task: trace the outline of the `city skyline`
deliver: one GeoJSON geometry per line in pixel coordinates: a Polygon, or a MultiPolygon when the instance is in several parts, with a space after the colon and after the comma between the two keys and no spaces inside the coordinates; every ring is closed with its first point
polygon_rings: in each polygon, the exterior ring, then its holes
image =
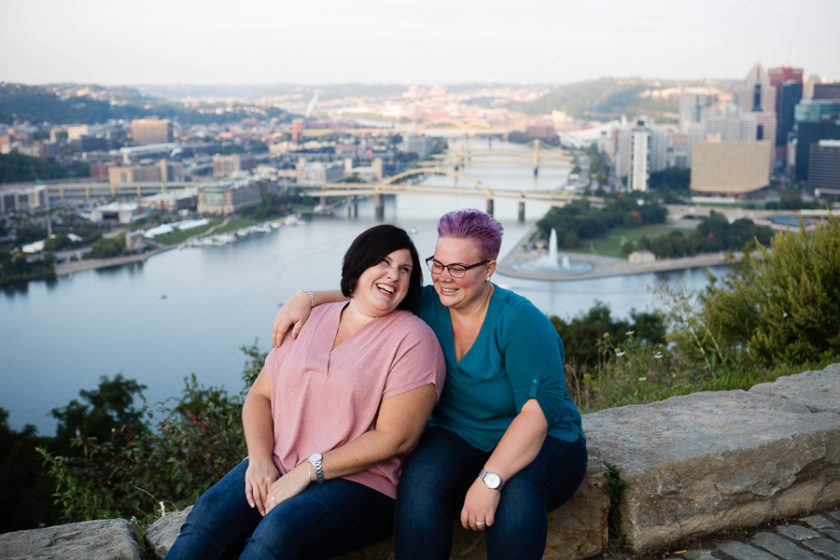
{"type": "Polygon", "coordinates": [[[80,0],[71,4],[55,0],[0,0],[0,81],[34,84],[66,82],[124,85],[157,84],[388,83],[441,85],[461,83],[565,84],[608,76],[686,80],[743,78],[757,61],[766,68],[787,63],[828,79],[840,79],[840,37],[833,28],[840,19],[840,3],[833,0],[805,0],[794,5],[778,0],[707,0],[703,2],[657,0],[641,3],[606,1],[570,4],[518,1],[515,13],[508,2],[466,0],[456,3],[431,0],[418,7],[380,0],[325,1],[285,5],[252,0],[231,4],[218,1],[190,2],[80,0]]]}

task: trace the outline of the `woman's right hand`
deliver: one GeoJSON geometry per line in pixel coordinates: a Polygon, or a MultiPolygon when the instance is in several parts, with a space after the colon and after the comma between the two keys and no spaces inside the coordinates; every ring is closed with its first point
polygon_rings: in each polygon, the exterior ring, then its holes
{"type": "Polygon", "coordinates": [[[249,458],[249,463],[245,475],[245,492],[247,501],[251,508],[256,507],[264,517],[268,509],[267,506],[268,498],[271,486],[281,476],[273,461],[254,461],[249,458]]]}
{"type": "Polygon", "coordinates": [[[310,314],[312,306],[312,301],[310,296],[303,292],[299,292],[287,300],[276,315],[273,322],[272,341],[274,347],[280,346],[288,330],[291,328],[291,332],[292,338],[296,338],[301,328],[308,318],[310,314]]]}

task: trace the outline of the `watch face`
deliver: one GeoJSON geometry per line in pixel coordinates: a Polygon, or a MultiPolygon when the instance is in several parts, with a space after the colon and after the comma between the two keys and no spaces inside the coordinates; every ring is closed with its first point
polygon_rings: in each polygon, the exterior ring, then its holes
{"type": "Polygon", "coordinates": [[[322,460],[322,456],[320,453],[316,453],[309,456],[308,461],[312,463],[319,462],[322,460]]]}
{"type": "Polygon", "coordinates": [[[501,481],[500,477],[497,473],[489,472],[484,475],[484,481],[487,487],[491,489],[496,489],[500,487],[501,481]]]}

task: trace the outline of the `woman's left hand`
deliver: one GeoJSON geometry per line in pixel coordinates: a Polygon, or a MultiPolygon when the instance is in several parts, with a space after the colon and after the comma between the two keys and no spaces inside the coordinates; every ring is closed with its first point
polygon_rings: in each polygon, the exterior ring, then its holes
{"type": "Polygon", "coordinates": [[[494,524],[495,519],[495,515],[502,493],[498,490],[489,489],[480,478],[476,479],[467,492],[460,518],[462,526],[466,529],[471,529],[481,531],[494,524]]]}
{"type": "Polygon", "coordinates": [[[309,465],[306,461],[299,465],[278,479],[271,485],[266,502],[266,515],[276,506],[282,502],[299,494],[309,486],[310,482],[310,476],[309,465]]]}

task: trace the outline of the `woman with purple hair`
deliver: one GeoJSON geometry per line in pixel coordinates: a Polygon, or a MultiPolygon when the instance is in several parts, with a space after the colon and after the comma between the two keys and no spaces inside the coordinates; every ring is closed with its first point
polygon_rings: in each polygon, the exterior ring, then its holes
{"type": "MultiPolygon", "coordinates": [[[[445,213],[438,225],[439,238],[433,255],[427,259],[434,286],[425,286],[415,313],[431,327],[440,342],[446,363],[447,383],[418,446],[405,462],[399,485],[395,515],[396,559],[449,559],[452,541],[452,514],[459,515],[463,528],[486,532],[487,556],[492,559],[542,558],[547,536],[547,512],[563,504],[574,494],[586,473],[587,455],[580,414],[566,390],[563,362],[565,350],[562,341],[546,316],[526,299],[491,282],[501,244],[503,225],[478,209],[445,213]]],[[[313,305],[340,298],[335,292],[304,292],[290,300],[275,318],[273,340],[278,346],[291,326],[293,338],[313,305]]]]}

